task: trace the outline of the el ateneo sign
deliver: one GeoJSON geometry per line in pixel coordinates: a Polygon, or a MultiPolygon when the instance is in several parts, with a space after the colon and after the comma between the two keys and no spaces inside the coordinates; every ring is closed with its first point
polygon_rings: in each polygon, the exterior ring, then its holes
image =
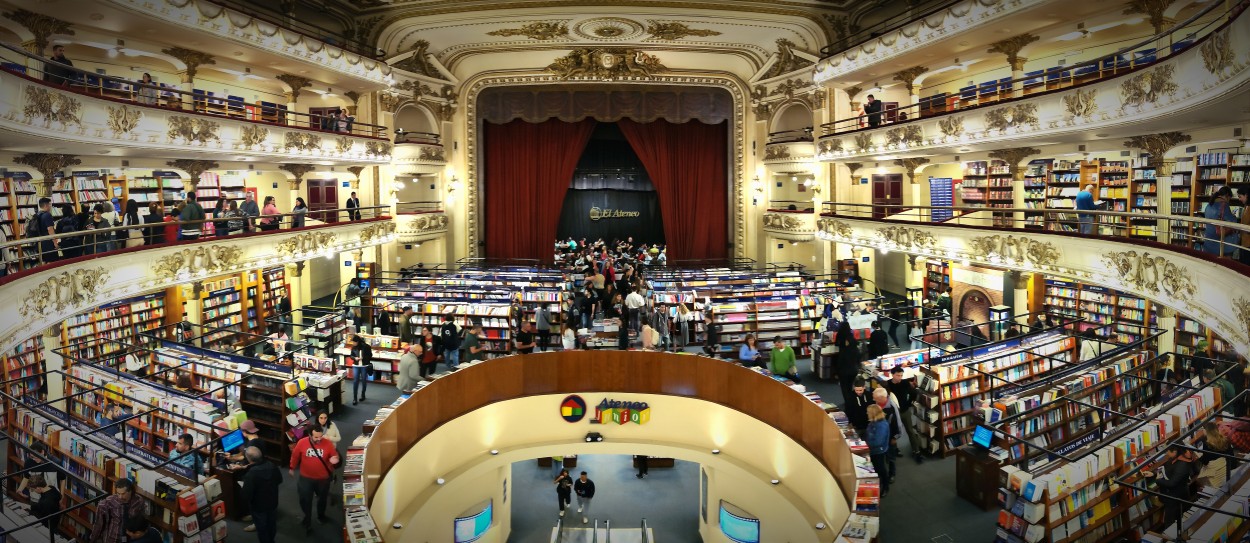
{"type": "Polygon", "coordinates": [[[596,206],[592,206],[589,211],[589,216],[590,220],[595,221],[602,219],[633,218],[637,218],[641,216],[641,212],[637,211],[628,211],[608,208],[602,209],[596,206]]]}

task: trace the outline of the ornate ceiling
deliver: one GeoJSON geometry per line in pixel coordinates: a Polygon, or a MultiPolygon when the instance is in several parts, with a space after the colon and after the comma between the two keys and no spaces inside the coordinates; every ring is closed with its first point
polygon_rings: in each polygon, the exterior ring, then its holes
{"type": "Polygon", "coordinates": [[[616,48],[637,49],[658,56],[670,68],[677,70],[709,69],[732,73],[747,80],[774,58],[810,60],[828,40],[829,26],[825,16],[835,13],[836,2],[805,0],[715,2],[707,0],[662,1],[652,0],[589,1],[585,0],[488,1],[398,0],[392,5],[358,4],[359,18],[371,21],[376,42],[403,69],[435,76],[438,68],[408,59],[430,55],[458,80],[492,69],[542,68],[578,49],[616,48]]]}

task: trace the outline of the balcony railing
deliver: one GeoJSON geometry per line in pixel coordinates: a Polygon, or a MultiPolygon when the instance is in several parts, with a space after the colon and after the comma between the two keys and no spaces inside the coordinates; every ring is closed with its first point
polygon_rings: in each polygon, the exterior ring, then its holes
{"type": "Polygon", "coordinates": [[[768,134],[768,144],[792,143],[801,142],[813,142],[813,129],[810,127],[775,132],[768,134]]]}
{"type": "Polygon", "coordinates": [[[814,211],[814,202],[810,200],[770,200],[768,209],[769,211],[787,213],[809,213],[814,211]]]}
{"type": "MultiPolygon", "coordinates": [[[[201,221],[179,221],[168,216],[165,220],[133,226],[100,227],[83,226],[75,232],[0,242],[0,286],[11,280],[51,267],[70,265],[109,254],[172,246],[184,242],[203,240],[261,236],[318,228],[346,221],[359,221],[389,217],[389,206],[312,210],[302,213],[270,214],[248,217],[241,216],[208,218],[201,221]],[[201,233],[195,237],[186,237],[181,233],[189,227],[201,233]]],[[[204,214],[212,216],[214,210],[206,209],[204,214]]],[[[83,222],[93,220],[88,216],[83,222]]]]}
{"type": "MultiPolygon", "coordinates": [[[[821,216],[877,220],[907,224],[923,223],[1018,231],[1026,233],[1055,233],[1164,247],[1229,259],[1250,250],[1250,246],[1241,244],[1243,238],[1250,240],[1250,226],[1228,221],[1180,215],[1063,209],[997,208],[958,206],[924,206],[877,204],[855,204],[824,202],[821,216]]],[[[827,234],[817,233],[817,238],[834,239],[827,234]]]]}
{"type": "Polygon", "coordinates": [[[821,124],[821,134],[825,136],[878,128],[883,125],[905,123],[994,104],[1000,104],[1058,92],[1126,75],[1153,66],[1192,47],[1235,20],[1246,7],[1243,1],[1229,5],[1216,2],[1210,3],[1197,13],[1166,31],[1123,48],[1115,52],[1072,65],[1064,65],[1026,72],[1022,79],[1007,78],[995,79],[962,88],[956,93],[937,93],[920,98],[919,103],[883,109],[880,114],[869,115],[858,111],[855,116],[821,124]],[[1212,19],[1192,27],[1207,16],[1212,19]]]}
{"type": "Polygon", "coordinates": [[[261,101],[249,104],[240,96],[217,97],[213,93],[197,90],[188,92],[161,84],[133,81],[86,71],[57,63],[4,43],[0,43],[0,69],[45,85],[70,92],[115,101],[132,103],[139,106],[174,111],[191,111],[201,114],[253,123],[303,129],[335,135],[349,134],[353,136],[380,139],[386,138],[386,127],[351,120],[291,111],[283,104],[261,101]]]}
{"type": "Polygon", "coordinates": [[[435,133],[417,132],[408,132],[401,129],[396,129],[394,143],[399,144],[413,144],[436,145],[441,145],[440,140],[440,135],[435,133]]]}
{"type": "Polygon", "coordinates": [[[396,213],[401,214],[441,213],[443,210],[443,203],[439,201],[414,201],[412,202],[401,202],[396,205],[396,213]]]}

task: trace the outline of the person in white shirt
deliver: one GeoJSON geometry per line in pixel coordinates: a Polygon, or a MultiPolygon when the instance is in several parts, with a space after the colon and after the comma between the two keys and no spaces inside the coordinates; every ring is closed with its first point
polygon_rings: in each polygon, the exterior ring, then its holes
{"type": "Polygon", "coordinates": [[[629,293],[626,297],[624,301],[628,310],[629,320],[629,325],[633,330],[638,331],[640,326],[639,317],[641,308],[646,305],[645,298],[636,290],[629,293]]]}
{"type": "Polygon", "coordinates": [[[323,437],[336,446],[342,438],[336,424],[329,420],[329,414],[325,411],[320,411],[317,415],[317,424],[322,428],[324,433],[323,437]]]}
{"type": "Polygon", "coordinates": [[[146,376],[148,367],[148,362],[146,354],[135,351],[126,354],[124,358],[125,370],[129,373],[138,377],[142,377],[146,376]]]}
{"type": "Polygon", "coordinates": [[[562,349],[566,351],[576,350],[576,334],[571,326],[566,321],[562,326],[563,330],[561,335],[562,349]]]}

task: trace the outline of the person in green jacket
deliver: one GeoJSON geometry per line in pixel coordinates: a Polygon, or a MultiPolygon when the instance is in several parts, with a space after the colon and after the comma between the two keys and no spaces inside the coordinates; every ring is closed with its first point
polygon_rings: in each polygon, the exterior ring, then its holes
{"type": "Polygon", "coordinates": [[[180,225],[180,236],[182,240],[198,240],[200,236],[203,225],[200,221],[206,220],[205,214],[202,208],[197,202],[197,197],[195,192],[187,192],[186,195],[185,205],[179,215],[179,221],[183,223],[188,223],[180,225]]]}
{"type": "Polygon", "coordinates": [[[769,369],[773,374],[785,376],[797,383],[801,383],[801,379],[799,378],[796,363],[796,356],[793,350],[781,336],[776,336],[773,341],[773,345],[770,354],[770,360],[769,369]]]}

